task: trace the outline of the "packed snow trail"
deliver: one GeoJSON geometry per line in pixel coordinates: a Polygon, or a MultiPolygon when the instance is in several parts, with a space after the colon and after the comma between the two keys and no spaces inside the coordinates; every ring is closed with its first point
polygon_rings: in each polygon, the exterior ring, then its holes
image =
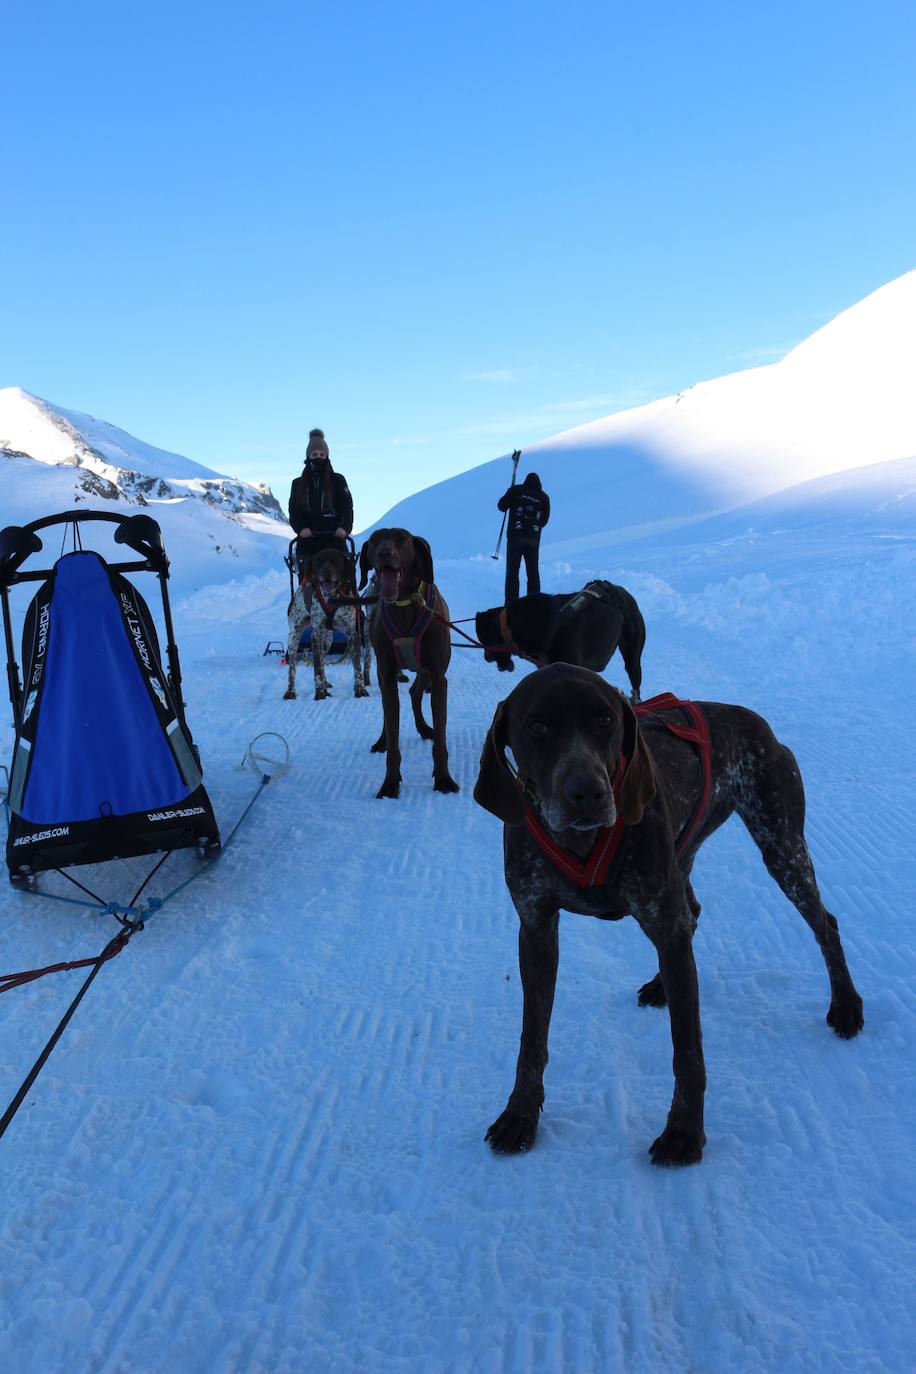
{"type": "MultiPolygon", "coordinates": [[[[912,1070],[916,774],[901,729],[916,704],[908,662],[888,649],[867,674],[855,645],[821,658],[849,608],[838,589],[863,585],[858,563],[838,584],[801,578],[795,610],[817,651],[807,655],[758,614],[768,594],[752,577],[686,593],[593,556],[589,568],[634,588],[649,622],[644,690],[746,702],[765,713],[801,764],[809,800],[808,834],[826,904],[838,917],[851,971],[865,1002],[865,1033],[846,1044],[827,1029],[828,982],[812,935],[772,882],[741,823],[729,822],[699,854],[694,885],[704,909],[695,943],[709,1080],[706,1157],[698,1168],[666,1172],[651,1167],[646,1149],[664,1122],[673,1086],[667,1014],[636,1006],[636,990],[654,970],[653,951],[632,920],[609,925],[565,914],[542,1130],[530,1156],[496,1158],[482,1140],[511,1089],[520,1022],[516,919],[503,884],[500,825],[471,801],[480,747],[497,701],[516,683],[469,651],[452,657],[448,740],[458,796],[432,792],[430,746],[417,738],[402,698],[403,787],[398,801],[376,801],[384,759],[368,752],[382,719],[378,694],[355,701],[348,665],[333,668],[334,698],[315,704],[305,669],[298,702],[282,702],[285,670],[258,655],[266,638],[282,636],[282,589],[271,612],[178,628],[191,724],[224,831],[251,797],[253,774],[238,767],[248,738],[279,729],[292,745],[293,771],[268,789],[230,850],[105,968],[4,1140],[0,1363],[22,1374],[81,1368],[100,1374],[343,1371],[641,1371],[904,1370],[913,1348],[912,1070]]],[[[0,897],[3,964],[12,969],[93,952],[109,935],[96,916],[8,891],[0,897]]],[[[75,989],[64,974],[4,997],[0,1079],[12,1093],[75,989]]],[[[488,603],[489,568],[439,573],[456,615],[488,603]]],[[[893,560],[880,565],[890,618],[904,614],[909,594],[893,560]]],[[[90,871],[104,896],[125,892],[138,861],[90,871]]],[[[170,888],[195,861],[174,855],[156,893],[170,888]]],[[[581,585],[581,568],[547,585],[581,585]]]]}

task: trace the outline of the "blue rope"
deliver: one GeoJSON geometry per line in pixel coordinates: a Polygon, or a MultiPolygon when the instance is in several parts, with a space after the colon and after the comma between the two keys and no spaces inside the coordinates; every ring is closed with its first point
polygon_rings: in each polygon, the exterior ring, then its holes
{"type": "Polygon", "coordinates": [[[24,887],[19,889],[22,893],[79,906],[79,907],[92,909],[97,911],[101,914],[108,914],[108,907],[83,899],[77,899],[66,897],[32,888],[24,887]]]}
{"type": "MultiPolygon", "coordinates": [[[[164,904],[197,879],[209,871],[210,865],[198,869],[161,898],[152,898],[136,906],[110,902],[104,905],[94,902],[66,897],[36,889],[25,887],[20,890],[34,896],[71,904],[97,911],[102,916],[111,915],[120,920],[122,924],[136,924],[145,925],[151,917],[159,911],[164,904]]],[[[243,811],[216,857],[220,857],[226,851],[266,785],[273,780],[269,774],[262,774],[257,789],[243,811]]],[[[9,811],[8,798],[4,797],[7,814],[7,823],[9,826],[9,811]]]]}

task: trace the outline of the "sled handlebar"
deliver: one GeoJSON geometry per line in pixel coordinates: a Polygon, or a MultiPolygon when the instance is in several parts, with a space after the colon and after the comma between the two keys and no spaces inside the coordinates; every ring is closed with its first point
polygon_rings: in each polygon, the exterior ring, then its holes
{"type": "Polygon", "coordinates": [[[143,556],[144,562],[109,565],[120,571],[152,570],[167,575],[168,562],[159,525],[152,517],[142,514],[127,516],[104,511],[72,510],[37,519],[22,526],[8,526],[0,532],[0,585],[10,586],[19,581],[38,580],[47,575],[47,571],[20,574],[19,570],[28,557],[43,550],[43,543],[36,532],[60,524],[80,524],[86,522],[102,522],[116,524],[115,542],[127,545],[143,556]]]}

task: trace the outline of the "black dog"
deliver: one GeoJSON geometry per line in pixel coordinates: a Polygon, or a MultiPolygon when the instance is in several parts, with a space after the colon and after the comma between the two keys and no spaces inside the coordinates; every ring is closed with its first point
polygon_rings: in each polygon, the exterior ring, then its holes
{"type": "Polygon", "coordinates": [[[513,653],[541,664],[564,662],[601,672],[619,647],[632,688],[631,701],[638,701],[642,677],[641,659],[646,633],[644,620],[635,599],[625,588],[603,580],[594,580],[578,593],[552,595],[541,593],[525,596],[502,607],[479,612],[476,617],[477,638],[486,648],[485,661],[497,663],[501,671],[514,671],[513,653]]]}
{"type": "Polygon", "coordinates": [[[482,754],[474,800],[504,821],[504,875],[520,920],[519,958],[525,1003],[515,1085],[505,1110],[486,1134],[495,1151],[524,1151],[533,1145],[544,1098],[543,1078],[557,970],[559,909],[615,920],[630,912],[657,949],[660,973],[639,991],[640,1004],[668,1005],[674,1049],[675,1092],[666,1127],[649,1149],[655,1164],[690,1164],[702,1157],[705,1076],[692,936],[700,911],[689,880],[694,857],[703,841],[736,811],[760,849],[768,871],[811,928],[825,960],[832,994],[827,1020],[839,1036],[851,1039],[864,1024],[861,1000],[848,971],[835,918],[823,906],[803,832],[805,799],[797,763],[761,717],[743,707],[655,698],[633,710],[619,691],[592,672],[560,663],[526,677],[497,709],[482,754]],[[507,765],[507,745],[515,756],[517,775],[507,765]]]}

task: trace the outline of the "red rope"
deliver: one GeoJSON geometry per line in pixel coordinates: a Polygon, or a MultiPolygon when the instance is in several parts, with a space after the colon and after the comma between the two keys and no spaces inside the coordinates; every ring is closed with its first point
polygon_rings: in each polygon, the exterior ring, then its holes
{"type": "Polygon", "coordinates": [[[452,647],[472,647],[495,654],[514,654],[519,657],[524,658],[540,667],[545,666],[545,661],[534,658],[520,650],[517,645],[502,645],[496,646],[486,645],[475,639],[460,628],[458,623],[447,619],[433,608],[432,613],[441,622],[461,635],[469,643],[465,644],[453,644],[452,647]]]}
{"type": "Polygon", "coordinates": [[[0,975],[0,993],[36,980],[48,974],[61,971],[70,971],[106,962],[117,955],[126,945],[130,937],[129,933],[125,931],[112,942],[101,955],[76,961],[64,962],[32,970],[0,975]]]}

